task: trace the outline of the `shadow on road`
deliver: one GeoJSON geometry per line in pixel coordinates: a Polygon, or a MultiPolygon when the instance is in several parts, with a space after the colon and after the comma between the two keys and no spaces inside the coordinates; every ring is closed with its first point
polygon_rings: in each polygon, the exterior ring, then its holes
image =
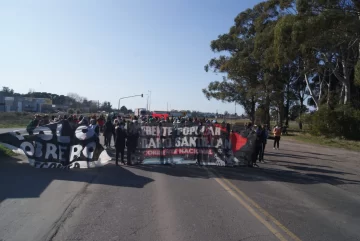
{"type": "Polygon", "coordinates": [[[273,165],[285,164],[281,166],[287,166],[289,164],[294,165],[309,166],[313,167],[328,168],[332,169],[334,167],[322,165],[311,164],[298,162],[284,161],[277,160],[275,161],[270,161],[272,162],[267,164],[270,165],[268,164],[273,165]]]}
{"type": "MultiPolygon", "coordinates": [[[[331,167],[293,162],[279,161],[275,160],[266,164],[259,164],[260,168],[236,167],[221,167],[209,166],[205,168],[193,165],[139,165],[125,168],[121,166],[117,167],[112,163],[101,168],[89,169],[74,169],[70,170],[54,169],[39,169],[31,167],[28,163],[19,163],[19,160],[15,158],[9,158],[5,160],[0,160],[0,202],[8,198],[26,198],[39,197],[44,190],[48,187],[50,183],[56,180],[87,183],[136,188],[142,188],[147,184],[154,181],[153,179],[135,174],[133,169],[149,172],[154,172],[176,177],[198,178],[209,179],[210,177],[208,170],[216,172],[228,179],[239,180],[250,182],[275,181],[288,183],[307,184],[327,183],[332,185],[353,184],[360,184],[360,180],[352,180],[338,176],[350,174],[349,173],[325,169],[331,167]],[[279,162],[286,164],[277,166],[275,165],[279,162]]],[[[301,158],[305,158],[303,156],[291,155],[292,157],[301,158]]],[[[275,155],[284,157],[284,153],[275,155]]]]}
{"type": "Polygon", "coordinates": [[[39,197],[43,191],[47,188],[50,183],[57,180],[65,181],[89,183],[124,187],[141,188],[154,180],[149,178],[137,175],[127,169],[120,167],[115,168],[114,165],[108,165],[101,168],[87,169],[73,169],[69,170],[59,169],[38,169],[31,166],[27,163],[22,163],[16,158],[0,159],[0,203],[7,198],[32,198],[39,197]]]}
{"type": "Polygon", "coordinates": [[[282,157],[294,158],[299,159],[311,159],[322,160],[334,162],[334,160],[321,158],[317,157],[309,156],[299,155],[291,154],[279,153],[270,152],[266,153],[267,156],[282,157]]]}
{"type": "MultiPolygon", "coordinates": [[[[352,184],[360,184],[360,181],[347,179],[329,175],[313,173],[309,174],[300,172],[293,170],[286,170],[274,168],[262,167],[258,168],[236,167],[214,167],[208,166],[207,169],[220,174],[227,179],[247,181],[275,181],[302,184],[310,184],[325,183],[333,185],[352,184]]],[[[156,172],[168,175],[179,177],[202,178],[210,178],[209,173],[205,168],[194,166],[176,166],[145,165],[141,166],[137,166],[131,167],[145,171],[156,172]]],[[[315,170],[325,172],[322,169],[316,168],[315,170]]],[[[337,172],[330,172],[331,175],[337,172]]]]}
{"type": "Polygon", "coordinates": [[[335,174],[344,175],[346,174],[353,175],[355,174],[344,172],[328,170],[320,168],[309,167],[301,166],[296,166],[286,165],[286,167],[290,169],[306,171],[322,173],[335,174]]]}

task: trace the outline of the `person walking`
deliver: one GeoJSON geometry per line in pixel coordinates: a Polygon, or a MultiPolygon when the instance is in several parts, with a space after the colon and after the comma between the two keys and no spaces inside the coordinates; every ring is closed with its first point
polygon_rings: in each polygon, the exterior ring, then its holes
{"type": "Polygon", "coordinates": [[[274,144],[273,149],[279,149],[279,143],[281,135],[281,127],[277,126],[275,126],[274,130],[273,128],[274,140],[274,144]]]}
{"type": "Polygon", "coordinates": [[[124,159],[124,153],[126,141],[127,134],[125,128],[124,129],[124,124],[122,121],[121,123],[117,123],[116,131],[115,149],[116,147],[116,164],[118,167],[119,152],[121,155],[121,163],[125,164],[124,159]]]}

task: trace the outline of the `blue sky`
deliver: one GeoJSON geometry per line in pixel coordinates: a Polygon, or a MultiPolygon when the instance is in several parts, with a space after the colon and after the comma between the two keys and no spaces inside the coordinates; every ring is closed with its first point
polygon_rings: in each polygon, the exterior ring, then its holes
{"type": "MultiPolygon", "coordinates": [[[[224,113],[224,111],[234,112],[234,104],[214,100],[208,101],[200,91],[211,81],[221,80],[221,76],[204,72],[204,66],[214,55],[210,48],[210,41],[216,39],[218,35],[227,32],[237,14],[261,1],[258,0],[209,0],[205,1],[175,0],[104,0],[100,1],[90,0],[78,0],[10,1],[0,0],[0,86],[7,86],[21,93],[27,93],[29,89],[60,94],[74,92],[91,100],[109,101],[116,107],[120,97],[152,92],[151,109],[166,110],[168,104],[171,109],[184,109],[224,113]]],[[[121,104],[131,108],[146,107],[146,97],[122,100],[121,104]]],[[[237,106],[237,113],[242,113],[243,109],[237,106]]]]}

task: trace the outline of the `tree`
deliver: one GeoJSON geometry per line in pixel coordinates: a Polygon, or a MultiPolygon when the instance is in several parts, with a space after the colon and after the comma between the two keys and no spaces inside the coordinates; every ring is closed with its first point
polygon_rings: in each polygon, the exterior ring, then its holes
{"type": "Polygon", "coordinates": [[[120,109],[120,112],[123,113],[128,113],[128,109],[124,106],[123,105],[120,109]]]}
{"type": "Polygon", "coordinates": [[[108,112],[111,112],[112,110],[112,106],[110,102],[104,101],[106,102],[103,102],[100,108],[100,110],[108,112]]]}
{"type": "Polygon", "coordinates": [[[10,87],[2,87],[2,91],[1,89],[0,93],[6,96],[13,96],[14,94],[14,90],[9,88],[10,87]]]}
{"type": "Polygon", "coordinates": [[[300,115],[308,112],[309,110],[306,106],[302,105],[302,106],[297,104],[295,105],[293,105],[290,110],[289,117],[290,115],[290,120],[294,121],[295,120],[300,117],[300,115]]]}
{"type": "Polygon", "coordinates": [[[271,115],[277,120],[279,125],[286,124],[297,116],[301,126],[302,116],[307,109],[305,105],[312,105],[318,110],[322,108],[336,109],[338,105],[350,105],[360,110],[360,2],[356,0],[268,0],[255,5],[252,9],[248,9],[237,15],[228,33],[220,35],[209,44],[214,53],[221,53],[218,57],[211,59],[205,67],[205,71],[212,70],[223,75],[222,81],[212,81],[203,91],[206,97],[228,102],[235,102],[244,107],[246,113],[253,122],[259,115],[254,111],[261,112],[261,121],[269,124],[271,115]]]}

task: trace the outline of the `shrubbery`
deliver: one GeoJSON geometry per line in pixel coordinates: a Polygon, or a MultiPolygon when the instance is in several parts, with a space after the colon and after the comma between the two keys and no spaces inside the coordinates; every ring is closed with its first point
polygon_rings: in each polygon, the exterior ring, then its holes
{"type": "Polygon", "coordinates": [[[311,134],[319,136],[334,137],[338,137],[353,140],[360,140],[360,110],[357,110],[349,106],[344,106],[338,107],[332,110],[325,106],[321,106],[317,112],[305,115],[302,119],[304,124],[307,124],[309,128],[311,134]]]}

